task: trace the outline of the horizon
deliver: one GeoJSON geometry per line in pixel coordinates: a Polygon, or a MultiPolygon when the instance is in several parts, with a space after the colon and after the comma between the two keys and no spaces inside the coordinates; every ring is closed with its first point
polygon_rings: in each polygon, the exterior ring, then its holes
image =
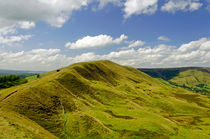
{"type": "MultiPolygon", "coordinates": [[[[0,69],[1,74],[2,73],[6,73],[7,71],[14,72],[30,72],[28,73],[32,72],[36,73],[34,72],[44,72],[44,73],[52,71],[59,69],[65,68],[71,65],[79,63],[86,63],[84,62],[75,62],[77,63],[73,63],[64,67],[59,68],[55,69],[52,69],[47,71],[43,71],[29,70],[20,70],[6,69],[0,69]]],[[[175,69],[190,68],[210,68],[210,67],[192,67],[188,66],[190,67],[169,67],[155,68],[148,68],[134,67],[133,68],[144,70],[145,69],[175,69]]],[[[105,61],[103,60],[98,60],[94,61],[85,61],[88,62],[94,62],[105,61]]],[[[109,61],[113,62],[114,61],[108,60],[109,61]]],[[[118,64],[119,63],[114,62],[114,63],[118,64]]],[[[128,67],[133,67],[131,66],[130,66],[128,67]]]]}
{"type": "Polygon", "coordinates": [[[110,60],[119,64],[139,68],[167,68],[190,67],[210,67],[210,1],[194,0],[169,0],[165,1],[155,0],[84,0],[56,0],[52,1],[46,0],[37,0],[36,2],[24,0],[15,1],[11,0],[6,1],[0,1],[0,69],[25,71],[49,71],[65,67],[74,63],[101,60],[110,60]]]}

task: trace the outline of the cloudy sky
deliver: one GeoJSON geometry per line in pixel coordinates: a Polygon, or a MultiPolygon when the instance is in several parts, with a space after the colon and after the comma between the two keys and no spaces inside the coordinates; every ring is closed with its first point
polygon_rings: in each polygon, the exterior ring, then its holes
{"type": "Polygon", "coordinates": [[[0,0],[0,69],[27,70],[40,70],[44,71],[53,70],[76,62],[87,61],[100,60],[104,59],[111,60],[120,64],[142,68],[168,67],[195,66],[201,66],[210,67],[210,0],[14,0],[0,0]]]}

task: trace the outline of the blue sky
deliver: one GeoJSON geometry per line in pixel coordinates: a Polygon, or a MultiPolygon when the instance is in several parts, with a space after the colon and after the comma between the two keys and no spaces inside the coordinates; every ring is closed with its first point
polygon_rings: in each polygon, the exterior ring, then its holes
{"type": "Polygon", "coordinates": [[[17,2],[0,0],[0,69],[27,70],[51,70],[69,65],[76,62],[99,60],[105,59],[112,60],[120,64],[137,67],[153,68],[158,67],[202,66],[206,67],[210,67],[210,1],[208,0],[113,0],[17,0],[17,2]]]}

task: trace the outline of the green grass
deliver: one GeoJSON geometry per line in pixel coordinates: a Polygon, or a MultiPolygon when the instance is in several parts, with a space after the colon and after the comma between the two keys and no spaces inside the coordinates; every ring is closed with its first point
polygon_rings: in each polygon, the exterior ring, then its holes
{"type": "Polygon", "coordinates": [[[169,85],[175,87],[181,87],[188,90],[199,93],[206,96],[210,97],[210,68],[191,67],[186,67],[188,68],[169,68],[163,69],[165,68],[159,69],[138,69],[146,73],[155,78],[157,78],[162,82],[167,85],[169,85]]]}
{"type": "Polygon", "coordinates": [[[210,84],[210,70],[209,68],[209,72],[200,71],[195,69],[191,69],[193,70],[189,70],[182,72],[180,72],[179,75],[171,79],[170,81],[176,82],[178,84],[183,84],[193,87],[199,87],[196,85],[203,84],[204,84],[208,86],[209,88],[210,84]]]}
{"type": "Polygon", "coordinates": [[[33,75],[33,76],[26,77],[25,79],[29,82],[37,79],[37,75],[33,75]]]}
{"type": "Polygon", "coordinates": [[[175,83],[186,88],[188,88],[195,92],[199,92],[210,97],[210,69],[206,68],[206,70],[205,71],[194,69],[189,70],[185,71],[179,73],[179,75],[171,79],[170,81],[175,83]]]}
{"type": "Polygon", "coordinates": [[[53,71],[40,76],[40,78],[33,80],[29,83],[7,89],[0,92],[0,116],[2,123],[0,121],[0,128],[7,130],[0,138],[26,138],[25,136],[37,138],[53,137],[64,138],[97,138],[158,138],[201,138],[205,139],[210,137],[210,109],[209,98],[186,90],[181,88],[176,88],[151,77],[133,68],[119,65],[109,61],[98,61],[94,62],[80,63],[71,65],[65,68],[61,68],[59,72],[53,71]],[[22,119],[26,121],[21,125],[25,127],[20,129],[18,124],[12,125],[4,124],[10,122],[15,122],[22,119]],[[12,116],[11,111],[21,117],[14,117],[10,119],[4,118],[12,116]],[[16,91],[16,92],[8,97],[8,95],[16,91]]]}

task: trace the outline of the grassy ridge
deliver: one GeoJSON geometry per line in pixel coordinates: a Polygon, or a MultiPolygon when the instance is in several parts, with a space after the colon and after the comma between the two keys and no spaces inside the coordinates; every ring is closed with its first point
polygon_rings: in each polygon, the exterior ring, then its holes
{"type": "Polygon", "coordinates": [[[198,92],[204,95],[210,96],[210,68],[188,67],[190,68],[179,68],[153,69],[138,69],[141,71],[146,73],[155,78],[160,78],[164,80],[170,84],[176,86],[196,92],[198,92]]]}
{"type": "MultiPolygon", "coordinates": [[[[0,92],[0,106],[1,111],[0,115],[7,123],[8,121],[4,115],[10,115],[9,110],[22,116],[26,121],[36,123],[36,127],[31,124],[33,128],[47,136],[49,132],[54,136],[61,138],[151,138],[209,138],[210,125],[210,114],[209,110],[210,106],[208,98],[180,88],[174,88],[159,81],[133,68],[119,65],[109,61],[96,61],[98,62],[78,63],[62,69],[58,72],[54,71],[44,75],[40,78],[23,85],[7,89],[0,92]],[[9,96],[12,92],[13,94],[9,96]]],[[[22,134],[27,132],[32,127],[27,126],[19,132],[19,128],[16,128],[14,137],[22,137],[22,134]]],[[[9,130],[14,127],[2,125],[9,130]]],[[[4,133],[3,137],[8,136],[4,133]]],[[[33,134],[28,133],[33,137],[33,134]]]]}
{"type": "Polygon", "coordinates": [[[174,82],[180,85],[186,84],[184,85],[195,88],[204,89],[210,91],[210,69],[207,68],[206,71],[196,70],[194,69],[181,72],[179,75],[171,79],[170,81],[174,82]]]}

